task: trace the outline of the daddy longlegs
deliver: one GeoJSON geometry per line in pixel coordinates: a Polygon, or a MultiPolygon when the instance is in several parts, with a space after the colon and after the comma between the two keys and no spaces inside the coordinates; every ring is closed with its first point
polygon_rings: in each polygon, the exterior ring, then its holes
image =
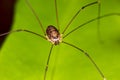
{"type": "Polygon", "coordinates": [[[99,29],[100,27],[100,19],[103,18],[111,16],[120,16],[120,13],[114,13],[106,14],[102,16],[100,16],[100,11],[101,5],[100,0],[95,1],[87,4],[80,8],[72,18],[62,32],[61,34],[60,31],[59,20],[58,11],[57,4],[57,0],[54,0],[55,6],[56,17],[57,29],[55,26],[51,25],[48,26],[46,30],[46,33],[43,26],[41,22],[36,13],[30,4],[28,0],[25,0],[27,4],[36,18],[44,35],[44,36],[35,32],[29,30],[23,29],[19,29],[8,32],[1,34],[0,33],[0,37],[9,34],[16,32],[26,32],[34,34],[42,38],[43,39],[48,41],[51,42],[51,46],[47,60],[47,61],[44,74],[44,80],[46,80],[47,73],[49,65],[49,63],[53,47],[62,43],[63,44],[65,44],[74,48],[82,52],[92,63],[103,79],[104,80],[106,80],[106,78],[102,71],[100,69],[95,62],[90,56],[87,52],[82,49],[78,47],[73,44],[69,43],[65,41],[64,42],[64,38],[65,38],[71,34],[72,33],[79,29],[85,25],[90,23],[96,20],[97,20],[98,30],[98,36],[100,41],[101,41],[101,37],[99,29]],[[76,27],[72,30],[66,34],[65,33],[67,29],[68,29],[75,18],[79,15],[81,11],[88,7],[92,6],[94,5],[98,5],[98,15],[97,17],[87,21],[87,22],[84,23],[77,27],[76,27]]]}

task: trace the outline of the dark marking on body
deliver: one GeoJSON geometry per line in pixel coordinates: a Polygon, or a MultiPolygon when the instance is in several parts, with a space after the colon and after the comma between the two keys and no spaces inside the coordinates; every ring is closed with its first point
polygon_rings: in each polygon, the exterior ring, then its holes
{"type": "Polygon", "coordinates": [[[56,45],[58,45],[61,41],[61,37],[59,32],[56,27],[52,26],[54,25],[49,25],[46,30],[47,38],[50,42],[56,45]]]}

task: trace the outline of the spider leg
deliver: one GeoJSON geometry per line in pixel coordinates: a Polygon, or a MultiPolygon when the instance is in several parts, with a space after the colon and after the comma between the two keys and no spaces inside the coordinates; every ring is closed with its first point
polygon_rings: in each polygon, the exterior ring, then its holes
{"type": "Polygon", "coordinates": [[[47,59],[47,63],[45,68],[44,79],[45,80],[46,80],[46,77],[48,69],[50,59],[52,50],[54,45],[52,44],[51,48],[50,49],[49,55],[47,59]]]}
{"type": "Polygon", "coordinates": [[[17,32],[26,32],[34,34],[46,40],[46,37],[43,36],[39,34],[29,30],[22,29],[19,29],[15,30],[1,34],[0,33],[0,37],[5,36],[12,33],[17,32]]]}
{"type": "Polygon", "coordinates": [[[107,80],[106,79],[104,75],[100,69],[95,62],[90,56],[89,54],[80,48],[74,45],[64,41],[62,43],[66,44],[67,45],[71,46],[76,49],[84,53],[86,57],[90,60],[97,70],[103,79],[103,80],[107,80]]]}
{"type": "Polygon", "coordinates": [[[25,0],[27,5],[28,5],[30,9],[36,18],[44,34],[45,35],[46,35],[45,31],[41,22],[38,16],[32,7],[28,0],[25,0]]]}
{"type": "Polygon", "coordinates": [[[55,6],[56,18],[57,25],[59,32],[60,30],[59,21],[58,14],[57,1],[58,0],[55,0],[55,6]]]}
{"type": "Polygon", "coordinates": [[[79,9],[77,13],[74,15],[65,28],[62,33],[63,35],[73,21],[81,11],[88,7],[98,3],[98,1],[96,1],[85,5],[79,9]]]}
{"type": "Polygon", "coordinates": [[[101,12],[100,13],[101,9],[101,4],[100,0],[98,0],[98,14],[97,27],[97,31],[98,39],[100,43],[103,43],[102,37],[101,37],[100,24],[100,19],[99,19],[101,12]]]}
{"type": "Polygon", "coordinates": [[[65,35],[62,37],[64,38],[71,34],[73,32],[77,30],[85,25],[86,25],[96,20],[108,17],[113,16],[120,16],[120,13],[108,13],[110,14],[106,14],[102,16],[94,18],[86,22],[75,28],[69,32],[65,35]]]}

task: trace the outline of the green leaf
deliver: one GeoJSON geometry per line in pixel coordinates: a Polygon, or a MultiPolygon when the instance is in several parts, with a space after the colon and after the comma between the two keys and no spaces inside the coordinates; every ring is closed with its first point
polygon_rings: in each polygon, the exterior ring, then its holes
{"type": "MultiPolygon", "coordinates": [[[[0,80],[43,80],[44,76],[45,68],[47,60],[48,55],[50,50],[51,43],[46,40],[45,40],[40,37],[33,34],[28,33],[24,32],[17,32],[9,35],[0,53],[0,80]]],[[[74,32],[64,39],[64,41],[71,43],[84,50],[90,54],[90,55],[99,67],[104,74],[107,79],[108,80],[119,80],[120,78],[119,73],[120,75],[120,63],[119,65],[120,57],[120,16],[111,16],[100,20],[100,29],[102,37],[104,44],[99,43],[98,39],[97,30],[97,21],[95,21],[91,23],[86,25],[80,29],[74,32]]],[[[101,76],[100,75],[93,65],[85,55],[81,52],[74,48],[70,46],[65,45],[61,43],[60,45],[54,46],[51,57],[47,74],[47,79],[45,80],[102,80],[101,76]]],[[[33,31],[42,35],[43,35],[43,33],[37,21],[37,20],[28,6],[25,1],[26,0],[19,0],[17,3],[15,10],[15,16],[14,20],[13,29],[11,30],[21,29],[25,29],[33,31]]],[[[62,32],[70,20],[73,16],[82,6],[91,2],[95,0],[57,0],[58,6],[58,12],[61,32],[62,32]]],[[[44,27],[44,29],[46,29],[48,25],[52,25],[56,26],[56,18],[55,13],[54,0],[29,0],[30,3],[39,17],[44,27]]],[[[96,5],[92,5],[94,6],[89,7],[82,11],[81,12],[76,18],[70,26],[66,32],[66,33],[70,31],[76,27],[89,20],[97,17],[98,6],[96,5]]],[[[117,0],[101,0],[101,15],[103,15],[109,13],[113,13],[117,12],[120,13],[120,2],[117,0]]]]}

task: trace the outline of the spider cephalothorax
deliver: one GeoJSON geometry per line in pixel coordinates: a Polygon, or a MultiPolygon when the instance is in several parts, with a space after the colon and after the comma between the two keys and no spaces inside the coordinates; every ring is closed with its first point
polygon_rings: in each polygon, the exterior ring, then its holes
{"type": "Polygon", "coordinates": [[[46,30],[46,34],[48,34],[46,36],[49,41],[55,45],[58,45],[62,40],[62,38],[59,32],[53,25],[49,25],[46,30]]]}

